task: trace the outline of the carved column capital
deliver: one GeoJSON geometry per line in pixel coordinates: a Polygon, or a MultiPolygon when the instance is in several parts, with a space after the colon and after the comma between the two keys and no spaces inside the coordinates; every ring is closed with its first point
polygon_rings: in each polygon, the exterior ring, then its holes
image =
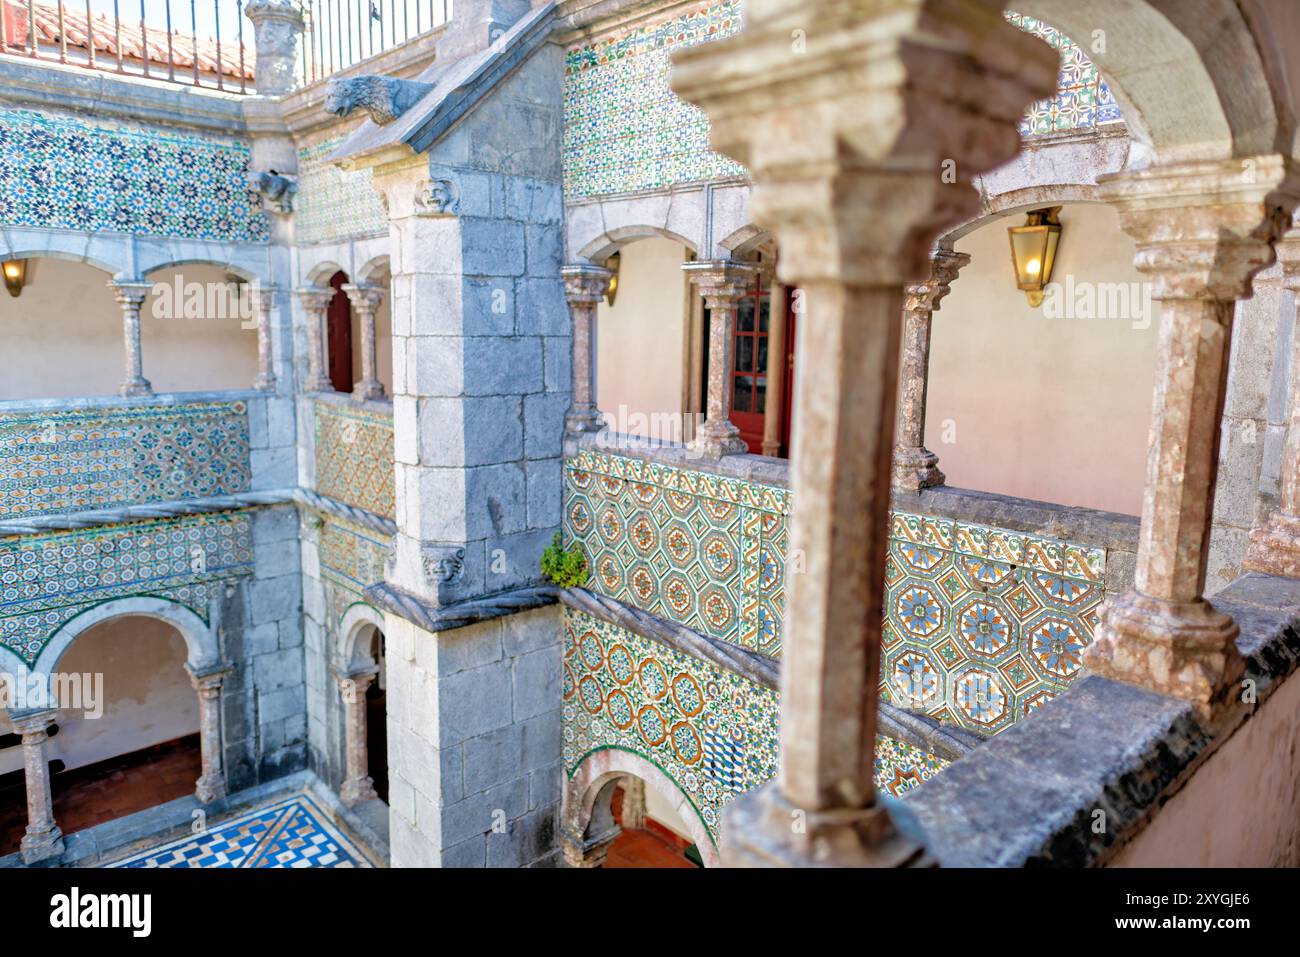
{"type": "Polygon", "coordinates": [[[125,310],[134,310],[138,313],[153,287],[153,282],[142,280],[112,280],[108,284],[114,295],[116,302],[125,310]]]}
{"type": "Polygon", "coordinates": [[[613,276],[612,270],[590,263],[580,263],[564,265],[560,271],[564,286],[566,299],[572,305],[597,305],[606,295],[613,276]]]}
{"type": "Polygon", "coordinates": [[[372,316],[382,303],[386,291],[384,287],[367,283],[346,284],[341,287],[348,297],[353,307],[363,314],[372,316]]]}
{"type": "Polygon", "coordinates": [[[58,714],[57,708],[35,711],[11,712],[9,716],[10,723],[14,731],[23,737],[23,743],[35,743],[44,739],[47,735],[49,727],[56,722],[58,714]]]}
{"type": "Polygon", "coordinates": [[[1249,158],[1162,165],[1099,177],[1100,195],[1118,210],[1121,227],[1136,241],[1135,267],[1152,281],[1154,298],[1160,300],[1202,300],[1229,302],[1250,296],[1253,276],[1276,261],[1272,245],[1290,227],[1291,211],[1300,199],[1300,180],[1289,159],[1277,154],[1249,158]]]}
{"type": "Polygon", "coordinates": [[[295,294],[306,309],[312,312],[321,313],[327,309],[335,294],[333,289],[318,287],[303,287],[295,290],[295,294]]]}
{"type": "Polygon", "coordinates": [[[734,308],[737,301],[751,291],[759,268],[754,264],[729,260],[685,262],[681,267],[698,290],[711,310],[717,309],[734,308]]]}

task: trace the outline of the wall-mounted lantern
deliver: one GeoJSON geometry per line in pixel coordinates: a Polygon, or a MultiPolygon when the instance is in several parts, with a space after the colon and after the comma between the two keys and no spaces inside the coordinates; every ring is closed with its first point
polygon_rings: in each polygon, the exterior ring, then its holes
{"type": "Polygon", "coordinates": [[[1025,225],[1008,229],[1018,288],[1026,293],[1030,306],[1037,307],[1042,303],[1044,296],[1043,289],[1050,281],[1061,233],[1061,226],[1058,219],[1060,205],[1028,212],[1025,225]]]}
{"type": "Polygon", "coordinates": [[[616,252],[607,259],[604,265],[606,269],[610,270],[612,274],[610,278],[605,296],[607,303],[610,307],[614,306],[618,288],[619,272],[621,261],[621,253],[616,252]]]}
{"type": "Polygon", "coordinates": [[[5,260],[0,268],[3,273],[4,283],[6,288],[11,296],[16,298],[20,295],[26,282],[27,263],[25,259],[5,260]]]}

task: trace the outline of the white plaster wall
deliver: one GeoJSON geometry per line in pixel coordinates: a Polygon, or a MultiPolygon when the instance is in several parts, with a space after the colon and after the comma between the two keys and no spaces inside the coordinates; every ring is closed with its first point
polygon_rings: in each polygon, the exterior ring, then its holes
{"type": "MultiPolygon", "coordinates": [[[[988,223],[957,241],[956,249],[971,255],[933,319],[926,443],[937,454],[949,485],[1135,515],[1140,513],[1151,408],[1159,307],[1153,301],[1147,328],[1129,318],[1049,319],[1043,308],[1031,308],[1015,284],[1006,228],[1025,222],[1019,215],[988,223]]],[[[1134,249],[1109,206],[1073,203],[1061,211],[1063,232],[1052,280],[1062,282],[1141,282],[1132,264],[1134,249]]]]}
{"type": "MultiPolygon", "coordinates": [[[[61,759],[70,770],[198,732],[198,698],[184,669],[187,654],[183,638],[172,626],[156,619],[136,616],[110,620],[90,628],[74,642],[59,663],[58,673],[102,675],[103,713],[98,719],[87,719],[81,711],[62,709],[58,717],[59,733],[46,743],[47,759],[61,759]]],[[[21,747],[0,750],[0,774],[22,768],[21,747]]],[[[0,713],[0,735],[12,732],[7,717],[0,713]]]]}
{"type": "Polygon", "coordinates": [[[1115,856],[1110,866],[1139,867],[1300,867],[1300,777],[1296,764],[1300,741],[1300,675],[1292,675],[1250,720],[1201,766],[1183,789],[1171,797],[1146,828],[1115,856]]]}
{"type": "Polygon", "coordinates": [[[685,826],[672,803],[655,788],[651,786],[645,787],[647,817],[652,819],[686,840],[693,843],[694,839],[685,826]]]}
{"type": "MultiPolygon", "coordinates": [[[[49,258],[29,260],[28,283],[18,299],[0,291],[0,328],[4,329],[5,361],[0,364],[0,399],[53,398],[117,394],[124,372],[122,313],[108,286],[109,274],[84,264],[49,258]]],[[[151,305],[158,294],[157,289],[142,311],[142,349],[144,374],[157,392],[250,388],[256,373],[256,333],[235,319],[155,319],[151,305]]],[[[172,283],[179,272],[185,282],[225,282],[226,269],[208,264],[158,270],[149,276],[152,281],[172,283]]]]}
{"type": "MultiPolygon", "coordinates": [[[[683,390],[686,371],[685,350],[686,327],[686,277],[681,268],[688,255],[685,246],[663,238],[646,238],[623,247],[615,305],[599,304],[597,313],[598,371],[597,403],[600,410],[613,419],[617,430],[646,435],[653,429],[637,427],[637,420],[628,417],[683,413],[683,390]]],[[[660,435],[648,437],[674,438],[660,435]]]]}

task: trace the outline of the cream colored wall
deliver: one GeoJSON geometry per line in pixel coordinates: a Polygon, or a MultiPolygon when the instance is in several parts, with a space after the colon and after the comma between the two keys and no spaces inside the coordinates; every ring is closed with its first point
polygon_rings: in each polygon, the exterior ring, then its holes
{"type": "MultiPolygon", "coordinates": [[[[18,299],[0,291],[0,327],[4,331],[5,361],[0,364],[0,399],[51,398],[116,395],[125,370],[121,311],[107,286],[109,275],[84,264],[49,258],[29,260],[28,284],[18,299]]],[[[142,349],[144,374],[157,392],[250,388],[256,373],[256,330],[242,328],[238,319],[155,319],[152,306],[158,295],[157,289],[142,311],[142,349]]],[[[149,280],[171,283],[178,272],[186,282],[224,282],[226,270],[214,266],[193,265],[151,273],[149,280]]]]}
{"type": "MultiPolygon", "coordinates": [[[[1015,288],[1006,228],[1025,222],[1015,215],[984,226],[958,241],[955,249],[972,255],[933,319],[926,443],[938,456],[949,485],[1136,515],[1140,513],[1152,395],[1159,307],[1152,302],[1148,327],[1127,318],[1048,318],[1044,308],[1029,308],[1024,294],[1015,288]]],[[[1080,203],[1061,210],[1062,240],[1052,279],[1061,282],[1141,282],[1132,264],[1134,248],[1110,207],[1080,203]]]]}
{"type": "Polygon", "coordinates": [[[653,787],[647,786],[645,790],[646,800],[646,816],[652,819],[693,844],[694,840],[679,817],[673,805],[653,787]]]}
{"type": "MultiPolygon", "coordinates": [[[[47,760],[62,759],[69,770],[198,732],[198,701],[185,669],[186,647],[180,635],[172,626],[155,619],[136,616],[107,621],[89,629],[75,640],[58,664],[60,674],[102,674],[103,713],[98,719],[88,719],[81,711],[61,710],[58,719],[59,733],[46,742],[47,760]]],[[[0,750],[0,774],[22,768],[21,747],[0,750]]],[[[9,721],[0,714],[0,735],[12,731],[9,721]]]]}
{"type": "Polygon", "coordinates": [[[650,417],[668,415],[678,424],[683,410],[686,323],[685,319],[686,279],[681,266],[688,256],[685,246],[660,237],[640,240],[622,248],[618,290],[614,307],[602,302],[597,310],[598,374],[597,402],[599,409],[614,421],[617,429],[660,439],[674,439],[674,435],[649,435],[656,430],[652,423],[643,428],[632,416],[650,417]]]}

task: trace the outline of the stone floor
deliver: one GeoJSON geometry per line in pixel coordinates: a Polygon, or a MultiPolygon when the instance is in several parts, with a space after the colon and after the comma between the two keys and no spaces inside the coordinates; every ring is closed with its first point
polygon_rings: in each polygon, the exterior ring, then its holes
{"type": "Polygon", "coordinates": [[[653,868],[692,868],[696,866],[684,857],[684,848],[653,830],[647,829],[623,830],[611,846],[603,866],[608,869],[653,868]]]}
{"type": "Polygon", "coordinates": [[[180,838],[136,853],[105,866],[133,868],[368,868],[373,866],[357,844],[331,823],[325,811],[307,793],[297,793],[210,824],[204,833],[180,838]]]}

